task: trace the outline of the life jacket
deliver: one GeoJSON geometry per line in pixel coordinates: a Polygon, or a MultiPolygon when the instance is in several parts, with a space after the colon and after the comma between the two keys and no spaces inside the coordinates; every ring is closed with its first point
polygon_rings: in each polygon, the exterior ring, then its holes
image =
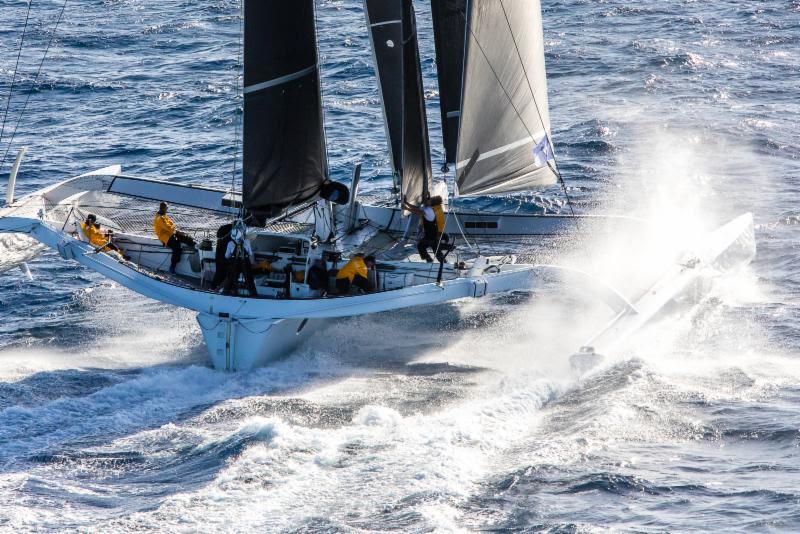
{"type": "Polygon", "coordinates": [[[368,278],[368,271],[365,263],[363,257],[357,256],[353,256],[346,265],[339,270],[336,276],[336,280],[347,278],[352,283],[356,275],[359,275],[365,278],[368,278]]]}
{"type": "Polygon", "coordinates": [[[445,213],[444,213],[442,205],[439,204],[431,207],[434,211],[435,217],[438,233],[444,233],[446,221],[445,213]]]}
{"type": "Polygon", "coordinates": [[[153,226],[156,235],[165,247],[175,232],[175,226],[173,220],[167,215],[156,214],[154,219],[153,226]]]}

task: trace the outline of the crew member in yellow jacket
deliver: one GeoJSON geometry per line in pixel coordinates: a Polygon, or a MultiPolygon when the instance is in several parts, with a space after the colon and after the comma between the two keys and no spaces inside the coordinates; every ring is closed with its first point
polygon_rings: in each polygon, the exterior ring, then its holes
{"type": "Polygon", "coordinates": [[[115,245],[109,242],[108,235],[100,229],[100,225],[97,221],[96,215],[89,213],[85,221],[80,224],[82,232],[86,237],[91,245],[97,248],[99,252],[110,252],[122,256],[120,249],[115,245]]]}
{"type": "Polygon", "coordinates": [[[167,214],[168,210],[168,206],[166,202],[161,202],[157,213],[154,218],[153,227],[156,235],[165,247],[172,249],[171,263],[169,271],[174,274],[177,265],[181,258],[182,253],[181,246],[182,243],[191,247],[195,247],[195,241],[188,235],[176,229],[173,219],[167,214]]]}
{"type": "Polygon", "coordinates": [[[357,254],[350,259],[346,265],[339,270],[336,276],[336,287],[339,294],[348,294],[352,285],[360,288],[366,292],[373,292],[375,288],[368,278],[368,269],[375,267],[375,258],[372,256],[365,257],[361,254],[357,254]]]}
{"type": "Polygon", "coordinates": [[[433,259],[428,252],[429,248],[433,250],[438,261],[444,263],[446,258],[444,244],[449,243],[449,237],[445,232],[446,219],[443,207],[443,200],[441,196],[425,197],[421,206],[416,206],[403,199],[403,208],[419,216],[422,232],[418,240],[417,250],[422,260],[433,263],[433,259]]]}

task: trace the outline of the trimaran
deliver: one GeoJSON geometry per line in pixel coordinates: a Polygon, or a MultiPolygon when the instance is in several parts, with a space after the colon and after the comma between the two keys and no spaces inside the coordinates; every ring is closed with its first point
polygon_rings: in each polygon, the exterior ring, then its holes
{"type": "MultiPolygon", "coordinates": [[[[23,150],[10,173],[6,207],[0,210],[0,233],[28,235],[72,260],[154,300],[194,310],[215,368],[245,370],[284,355],[319,324],[328,319],[422,306],[534,287],[550,266],[536,264],[535,240],[571,231],[574,221],[588,218],[546,213],[533,215],[447,210],[445,230],[456,244],[441,264],[422,261],[413,245],[417,216],[404,211],[400,199],[415,203],[442,188],[432,183],[431,161],[413,0],[365,0],[364,4],[383,109],[395,186],[392,200],[370,204],[358,198],[359,166],[349,187],[329,180],[313,0],[243,0],[244,94],[241,192],[132,177],[116,165],[77,176],[17,200],[12,194],[23,150]],[[269,260],[274,271],[255,276],[257,294],[223,295],[209,287],[215,271],[215,239],[218,228],[246,217],[249,241],[257,260],[269,260]],[[326,270],[332,286],[335,270],[356,253],[374,254],[379,260],[370,275],[378,290],[369,294],[335,295],[305,279],[312,265],[326,270]],[[168,201],[178,226],[194,235],[200,247],[185,250],[174,276],[168,272],[171,251],[157,240],[151,225],[159,201],[168,201]],[[90,213],[95,214],[127,259],[101,251],[86,241],[79,224],[90,213]]],[[[534,189],[559,180],[550,132],[540,0],[431,0],[445,155],[454,170],[452,195],[487,195],[534,189]]],[[[648,321],[710,267],[722,269],[751,260],[755,251],[751,214],[743,215],[711,234],[633,299],[595,281],[614,316],[581,351],[606,350],[648,321]]]]}

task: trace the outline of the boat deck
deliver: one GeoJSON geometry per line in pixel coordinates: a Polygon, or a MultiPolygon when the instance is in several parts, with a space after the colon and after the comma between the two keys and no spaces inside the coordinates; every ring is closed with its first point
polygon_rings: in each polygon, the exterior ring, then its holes
{"type": "MultiPolygon", "coordinates": [[[[214,247],[219,227],[235,221],[235,208],[224,211],[170,202],[169,213],[180,230],[192,236],[198,244],[209,239],[211,246],[204,250],[186,248],[176,274],[168,273],[172,251],[157,240],[153,231],[153,219],[160,201],[118,192],[110,192],[111,182],[105,176],[89,176],[72,180],[42,195],[18,204],[16,209],[31,217],[42,215],[51,225],[81,241],[86,241],[79,227],[89,213],[96,215],[103,229],[112,231],[112,242],[119,246],[128,258],[125,264],[141,273],[164,282],[201,291],[212,291],[211,284],[215,272],[214,247]]],[[[344,257],[325,263],[328,270],[339,268],[356,252],[376,256],[378,264],[374,280],[377,291],[386,291],[435,282],[439,279],[439,262],[425,263],[419,256],[416,245],[416,228],[413,220],[394,225],[391,231],[384,229],[390,224],[385,220],[381,223],[366,217],[359,217],[360,226],[328,243],[321,243],[310,248],[316,226],[307,222],[314,213],[300,209],[291,219],[272,223],[264,228],[251,228],[255,236],[253,242],[256,261],[269,260],[273,269],[269,275],[263,273],[255,280],[262,298],[315,298],[335,296],[333,274],[326,290],[311,291],[301,277],[320,256],[321,251],[344,253],[344,257]]],[[[553,245],[544,245],[541,236],[505,237],[455,234],[450,230],[451,243],[455,245],[442,268],[441,280],[450,280],[468,275],[472,259],[480,256],[491,256],[495,265],[542,262],[553,245]]]]}
{"type": "MultiPolygon", "coordinates": [[[[100,221],[107,221],[107,225],[118,232],[146,237],[154,236],[152,223],[159,205],[154,201],[152,206],[148,206],[140,199],[109,194],[109,202],[101,202],[77,203],[73,206],[57,205],[47,211],[47,218],[67,224],[73,221],[83,221],[90,212],[97,215],[100,221]]],[[[215,238],[217,230],[222,226],[234,221],[235,217],[211,210],[177,205],[170,205],[169,214],[180,230],[190,235],[198,241],[204,238],[215,238]]],[[[288,221],[272,223],[262,229],[276,233],[310,234],[314,225],[288,221]]]]}

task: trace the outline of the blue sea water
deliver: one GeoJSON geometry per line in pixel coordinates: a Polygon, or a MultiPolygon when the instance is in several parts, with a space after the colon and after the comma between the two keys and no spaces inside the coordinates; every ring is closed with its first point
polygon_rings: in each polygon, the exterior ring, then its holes
{"type": "MultiPolygon", "coordinates": [[[[279,363],[244,375],[211,370],[192,314],[144,299],[48,252],[31,262],[33,282],[15,270],[0,274],[0,531],[28,531],[415,531],[800,531],[800,250],[797,239],[800,220],[800,1],[700,2],[692,0],[543,0],[550,109],[557,155],[578,212],[621,213],[654,220],[648,246],[666,246],[671,236],[686,239],[748,210],[755,214],[758,256],[750,268],[716,282],[710,297],[646,330],[591,376],[577,380],[565,359],[603,319],[598,310],[584,306],[580,295],[536,293],[349,320],[334,324],[279,363]]],[[[131,174],[224,186],[234,178],[240,20],[236,1],[70,0],[38,80],[35,75],[62,2],[34,0],[0,156],[29,93],[31,98],[10,150],[30,146],[17,187],[21,194],[95,168],[120,163],[131,174]]],[[[383,193],[391,186],[379,100],[360,1],[324,0],[317,7],[329,158],[333,177],[346,182],[356,161],[364,162],[366,192],[383,193]]],[[[576,252],[598,271],[622,277],[642,269],[643,245],[623,233],[565,247],[563,261],[576,252]]],[[[27,6],[25,1],[0,0],[0,104],[5,108],[27,6]]],[[[430,12],[426,2],[416,2],[434,165],[442,158],[430,12]]],[[[532,193],[470,200],[471,205],[495,209],[531,209],[532,193]]],[[[563,207],[560,190],[539,191],[563,207]]]]}

